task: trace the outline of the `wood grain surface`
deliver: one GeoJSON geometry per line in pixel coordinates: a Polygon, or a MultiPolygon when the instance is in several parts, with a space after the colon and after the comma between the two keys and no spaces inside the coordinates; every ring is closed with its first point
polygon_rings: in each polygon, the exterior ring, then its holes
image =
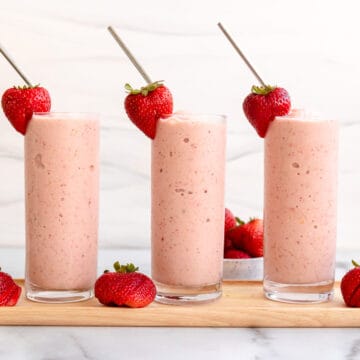
{"type": "MultiPolygon", "coordinates": [[[[261,282],[224,282],[222,298],[215,302],[201,305],[173,306],[154,303],[145,308],[139,309],[106,307],[100,304],[95,298],[88,301],[68,304],[40,304],[25,299],[24,290],[18,304],[14,307],[0,307],[0,325],[47,325],[70,326],[111,326],[200,327],[360,327],[360,309],[348,308],[343,303],[339,289],[339,284],[336,284],[334,301],[322,304],[300,305],[279,303],[264,299],[261,282]]],[[[23,286],[23,280],[18,280],[19,285],[23,286]]]]}

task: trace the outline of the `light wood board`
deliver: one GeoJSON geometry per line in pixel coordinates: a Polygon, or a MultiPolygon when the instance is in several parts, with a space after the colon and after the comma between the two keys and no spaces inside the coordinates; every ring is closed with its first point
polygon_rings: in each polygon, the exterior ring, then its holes
{"type": "MultiPolygon", "coordinates": [[[[95,298],[88,301],[68,304],[42,304],[33,302],[24,298],[24,289],[18,304],[13,307],[0,307],[0,325],[49,325],[72,326],[145,326],[202,327],[360,327],[360,309],[350,308],[345,307],[339,289],[339,284],[336,284],[334,300],[328,303],[307,305],[300,305],[279,303],[264,299],[261,282],[225,282],[223,288],[223,294],[222,298],[212,303],[200,305],[174,306],[154,303],[145,308],[139,309],[106,307],[100,304],[95,298]]],[[[23,286],[23,280],[18,280],[19,285],[23,286]]]]}

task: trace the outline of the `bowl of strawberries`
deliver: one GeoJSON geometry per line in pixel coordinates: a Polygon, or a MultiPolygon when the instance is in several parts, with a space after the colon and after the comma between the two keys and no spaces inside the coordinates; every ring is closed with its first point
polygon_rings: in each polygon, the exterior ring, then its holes
{"type": "Polygon", "coordinates": [[[234,216],[229,209],[225,209],[225,235],[224,248],[223,277],[224,280],[263,280],[263,220],[258,218],[251,218],[247,223],[234,216]]]}

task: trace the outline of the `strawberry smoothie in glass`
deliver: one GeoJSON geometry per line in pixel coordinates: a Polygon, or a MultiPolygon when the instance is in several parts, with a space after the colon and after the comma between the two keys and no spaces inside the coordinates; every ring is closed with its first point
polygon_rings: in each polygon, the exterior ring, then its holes
{"type": "Polygon", "coordinates": [[[338,123],[334,120],[317,118],[299,110],[294,110],[287,116],[277,117],[271,122],[265,138],[264,250],[264,292],[267,297],[274,300],[289,302],[320,302],[329,300],[333,293],[335,262],[337,213],[338,134],[338,123]]]}
{"type": "Polygon", "coordinates": [[[225,116],[192,114],[179,112],[167,117],[159,119],[155,138],[152,144],[152,275],[158,290],[156,301],[164,303],[175,304],[211,301],[221,296],[221,288],[223,261],[224,223],[224,188],[225,166],[226,123],[225,116]]]}
{"type": "Polygon", "coordinates": [[[26,294],[29,299],[42,302],[66,302],[86,300],[92,296],[97,270],[98,208],[99,178],[99,123],[97,115],[77,113],[35,113],[29,123],[25,137],[25,180],[26,202],[26,273],[25,280],[26,294]]]}

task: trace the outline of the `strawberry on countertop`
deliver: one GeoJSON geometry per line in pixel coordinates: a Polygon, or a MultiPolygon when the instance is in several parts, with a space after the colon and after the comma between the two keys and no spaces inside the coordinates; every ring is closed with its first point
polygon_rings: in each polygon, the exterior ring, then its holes
{"type": "Polygon", "coordinates": [[[21,287],[17,285],[9,274],[2,272],[0,267],[0,306],[12,306],[16,305],[20,296],[21,292],[21,287]]]}
{"type": "Polygon", "coordinates": [[[289,113],[291,105],[290,97],[288,93],[284,88],[269,86],[252,86],[252,93],[246,97],[243,103],[243,108],[245,115],[260,137],[264,138],[270,124],[275,118],[277,116],[283,116],[289,113]]]}
{"type": "Polygon", "coordinates": [[[353,260],[352,262],[354,266],[354,268],[345,274],[346,275],[342,278],[341,285],[341,290],[344,301],[347,306],[352,307],[360,307],[360,265],[353,260]]]}
{"type": "Polygon", "coordinates": [[[128,84],[125,85],[125,89],[129,92],[125,100],[125,109],[128,116],[133,123],[146,135],[151,139],[155,139],[157,121],[163,116],[172,114],[173,108],[173,102],[172,95],[169,89],[162,84],[162,81],[157,81],[139,89],[141,90],[134,89],[128,84]]]}
{"type": "Polygon", "coordinates": [[[27,126],[34,112],[46,112],[50,111],[51,105],[51,101],[49,93],[46,89],[37,85],[38,86],[33,86],[13,87],[6,90],[3,95],[1,101],[3,110],[6,116],[15,129],[22,134],[25,135],[27,126]]]}
{"type": "Polygon", "coordinates": [[[136,271],[139,269],[132,264],[122,265],[118,262],[114,262],[114,266],[115,272],[111,272],[107,271],[96,280],[95,287],[95,297],[103,304],[109,306],[125,306],[134,308],[138,308],[146,306],[154,300],[156,295],[156,287],[152,280],[147,276],[136,271]]]}

